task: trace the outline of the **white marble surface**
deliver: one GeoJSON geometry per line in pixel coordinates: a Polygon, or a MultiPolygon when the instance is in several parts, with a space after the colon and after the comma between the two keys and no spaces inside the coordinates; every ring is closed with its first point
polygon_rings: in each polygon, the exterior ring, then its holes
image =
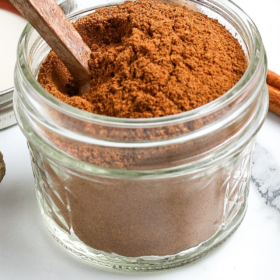
{"type": "MultiPolygon", "coordinates": [[[[252,280],[273,279],[280,279],[280,166],[280,117],[270,112],[257,138],[256,155],[253,168],[253,181],[251,181],[248,211],[244,220],[237,232],[222,246],[211,255],[197,262],[184,267],[158,273],[146,274],[125,274],[110,272],[95,268],[78,260],[63,249],[55,242],[47,231],[41,219],[35,196],[33,178],[25,139],[17,126],[0,131],[0,149],[3,153],[7,168],[7,173],[0,187],[0,279],[26,279],[30,280],[45,279],[102,279],[106,280],[117,279],[157,279],[161,280],[170,279],[212,279],[219,280],[248,279],[252,280]]],[[[270,69],[280,73],[280,15],[280,0],[269,0],[263,1],[257,0],[235,1],[253,18],[260,30],[267,50],[269,65],[270,69]]],[[[11,57],[1,56],[0,68],[6,65],[11,57]]],[[[18,36],[18,30],[13,30],[11,22],[9,37],[18,36]]],[[[5,12],[0,11],[0,23],[3,18],[2,16],[5,12]]],[[[0,52],[3,46],[1,36],[0,45],[0,52]]]]}

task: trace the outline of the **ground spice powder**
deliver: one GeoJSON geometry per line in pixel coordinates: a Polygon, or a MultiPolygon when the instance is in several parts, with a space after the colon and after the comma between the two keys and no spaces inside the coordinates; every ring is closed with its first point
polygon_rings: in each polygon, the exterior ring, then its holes
{"type": "Polygon", "coordinates": [[[126,2],[115,7],[99,9],[94,13],[79,20],[74,25],[91,50],[91,58],[89,62],[91,74],[91,87],[90,92],[78,97],[76,86],[67,69],[52,51],[49,55],[40,70],[38,79],[42,86],[56,97],[73,106],[93,113],[110,116],[126,118],[142,118],[157,117],[176,114],[196,108],[212,101],[223,94],[236,84],[246,70],[247,60],[239,43],[224,27],[215,20],[185,7],[170,5],[158,1],[143,0],[134,2],[126,2]]]}
{"type": "MultiPolygon", "coordinates": [[[[77,87],[70,74],[58,57],[51,51],[40,69],[38,80],[45,89],[61,100],[80,109],[97,114],[126,118],[149,118],[176,114],[202,106],[216,99],[236,84],[246,70],[247,60],[239,43],[222,25],[202,14],[183,7],[150,0],[139,0],[108,8],[101,8],[92,14],[78,20],[74,25],[91,50],[90,68],[92,76],[90,92],[81,96],[77,96],[77,87]]],[[[237,161],[234,166],[224,166],[224,168],[209,170],[206,177],[200,172],[168,178],[138,180],[83,174],[71,168],[67,170],[47,156],[40,162],[35,160],[36,170],[41,170],[40,174],[47,192],[54,206],[48,210],[54,221],[65,231],[76,236],[85,244],[98,250],[130,257],[150,255],[171,255],[191,248],[212,237],[219,228],[222,222],[224,209],[225,187],[229,175],[227,170],[237,171],[242,162],[237,161]]],[[[59,149],[82,161],[103,167],[130,170],[144,170],[165,168],[182,164],[191,159],[204,155],[234,134],[243,124],[226,127],[206,143],[204,138],[193,143],[184,143],[147,149],[137,149],[115,148],[89,144],[64,138],[42,128],[43,135],[59,149]]],[[[82,121],[54,113],[53,118],[71,131],[110,141],[144,141],[166,139],[182,135],[200,128],[218,119],[222,111],[186,124],[184,123],[150,129],[126,129],[110,128],[90,123],[85,125],[82,121]]],[[[34,147],[30,144],[34,158],[41,158],[34,147]]],[[[233,182],[236,188],[232,193],[233,197],[237,195],[239,187],[233,182]]]]}

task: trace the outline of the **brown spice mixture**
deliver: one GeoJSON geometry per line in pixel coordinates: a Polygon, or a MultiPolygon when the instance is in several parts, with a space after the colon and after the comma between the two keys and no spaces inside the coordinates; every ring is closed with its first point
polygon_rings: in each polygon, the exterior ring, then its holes
{"type": "MultiPolygon", "coordinates": [[[[90,65],[92,76],[90,92],[81,97],[76,95],[76,86],[68,71],[54,53],[50,53],[40,70],[38,79],[45,89],[61,100],[80,109],[99,114],[118,117],[133,118],[156,117],[180,113],[203,105],[222,95],[238,81],[246,69],[247,61],[240,45],[225,28],[216,21],[184,7],[170,5],[155,1],[141,0],[112,7],[99,9],[94,13],[77,21],[74,25],[92,50],[90,65]]],[[[196,175],[186,173],[176,176],[146,179],[136,178],[131,179],[110,177],[94,174],[81,174],[74,169],[68,168],[46,156],[42,156],[30,145],[36,159],[44,159],[35,163],[44,183],[44,188],[53,204],[53,211],[47,213],[65,231],[76,236],[87,245],[98,250],[115,253],[130,257],[149,255],[163,256],[177,253],[195,246],[212,237],[217,231],[222,222],[224,206],[225,186],[231,169],[232,175],[243,162],[228,163],[224,168],[208,170],[207,176],[198,169],[196,175]]],[[[88,143],[64,137],[38,125],[46,139],[59,150],[71,155],[80,160],[103,167],[131,170],[148,170],[177,166],[195,158],[202,157],[212,149],[225,142],[236,134],[247,121],[238,124],[234,122],[209,137],[171,145],[148,148],[121,148],[88,143]]],[[[84,121],[56,111],[44,112],[59,125],[75,133],[107,141],[153,141],[177,137],[215,122],[229,111],[226,106],[219,111],[186,123],[165,125],[148,128],[122,128],[84,121]]],[[[228,185],[236,186],[235,182],[228,185]]]]}
{"type": "Polygon", "coordinates": [[[184,7],[172,5],[156,1],[144,0],[133,2],[129,1],[115,7],[101,8],[94,13],[78,20],[74,25],[92,51],[89,63],[92,75],[90,92],[85,94],[81,97],[77,95],[77,88],[70,74],[63,64],[54,53],[50,52],[39,73],[38,80],[45,89],[64,102],[81,109],[98,114],[117,117],[130,118],[144,118],[165,116],[179,113],[193,109],[210,102],[223,94],[236,84],[246,70],[247,60],[239,43],[218,21],[184,7]]]}

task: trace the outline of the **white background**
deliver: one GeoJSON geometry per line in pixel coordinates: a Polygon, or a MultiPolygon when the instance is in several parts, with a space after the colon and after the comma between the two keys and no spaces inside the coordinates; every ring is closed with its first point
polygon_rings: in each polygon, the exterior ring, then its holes
{"type": "MultiPolygon", "coordinates": [[[[251,183],[249,206],[245,219],[235,234],[222,246],[211,255],[190,265],[184,267],[158,273],[140,274],[125,274],[98,269],[80,261],[71,255],[52,239],[41,219],[35,196],[34,183],[25,139],[17,126],[0,131],[0,150],[3,154],[7,167],[7,174],[0,186],[0,279],[8,280],[13,279],[55,279],[85,279],[161,279],[194,279],[198,280],[203,279],[227,280],[236,279],[256,280],[267,279],[280,279],[280,213],[266,205],[255,186],[251,183]]],[[[260,30],[267,52],[269,68],[274,71],[280,73],[280,0],[236,0],[237,4],[250,15],[260,30]]],[[[12,74],[16,48],[15,44],[24,25],[24,21],[9,13],[0,10],[0,78],[0,90],[12,85],[12,74]]],[[[280,117],[270,112],[257,138],[257,143],[271,153],[280,166],[280,117]]]]}

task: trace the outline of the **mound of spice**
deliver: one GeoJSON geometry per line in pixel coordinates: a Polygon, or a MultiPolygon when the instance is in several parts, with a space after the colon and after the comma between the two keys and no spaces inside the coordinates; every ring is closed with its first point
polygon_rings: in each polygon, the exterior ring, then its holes
{"type": "Polygon", "coordinates": [[[77,88],[69,72],[54,52],[50,52],[39,73],[38,80],[44,88],[56,97],[73,106],[93,113],[115,117],[130,118],[142,118],[157,117],[176,114],[196,108],[212,101],[223,94],[236,84],[246,70],[247,60],[239,43],[218,21],[184,7],[172,5],[156,1],[142,0],[134,2],[126,2],[122,5],[108,8],[100,8],[94,13],[78,20],[74,25],[91,50],[91,58],[89,62],[91,74],[91,87],[89,92],[80,97],[77,93],[77,88]]]}
{"type": "MultiPolygon", "coordinates": [[[[74,25],[92,51],[89,63],[92,76],[90,92],[78,97],[76,85],[69,72],[53,51],[48,55],[39,72],[38,79],[42,86],[57,98],[75,107],[97,114],[126,118],[148,118],[176,114],[199,107],[216,99],[236,84],[246,70],[247,61],[241,46],[235,38],[218,22],[188,8],[149,0],[139,0],[108,8],[100,8],[92,14],[78,20],[74,25]]],[[[44,170],[41,174],[44,187],[54,206],[52,211],[48,208],[48,214],[69,235],[74,235],[85,244],[95,249],[130,257],[153,255],[163,256],[175,254],[196,246],[214,235],[222,224],[224,209],[230,213],[230,206],[225,207],[225,183],[230,176],[228,172],[238,172],[243,158],[224,168],[210,170],[205,177],[199,170],[196,174],[182,174],[176,177],[141,179],[118,178],[86,173],[86,175],[70,168],[66,171],[57,163],[47,157],[34,170],[44,170]]],[[[193,142],[166,146],[134,149],[100,146],[62,137],[46,130],[43,135],[59,149],[82,161],[102,167],[129,170],[145,170],[166,168],[184,163],[205,154],[232,136],[244,123],[235,124],[223,128],[213,139],[204,139],[193,142]]],[[[88,123],[57,114],[54,119],[72,131],[101,139],[117,141],[150,141],[172,138],[188,133],[215,121],[224,112],[217,112],[210,117],[203,117],[187,124],[183,123],[149,129],[126,129],[120,130],[96,124],[88,123]]],[[[242,184],[230,183],[229,191],[235,198],[242,184]]],[[[31,146],[32,152],[37,159],[35,148],[31,146]]]]}

